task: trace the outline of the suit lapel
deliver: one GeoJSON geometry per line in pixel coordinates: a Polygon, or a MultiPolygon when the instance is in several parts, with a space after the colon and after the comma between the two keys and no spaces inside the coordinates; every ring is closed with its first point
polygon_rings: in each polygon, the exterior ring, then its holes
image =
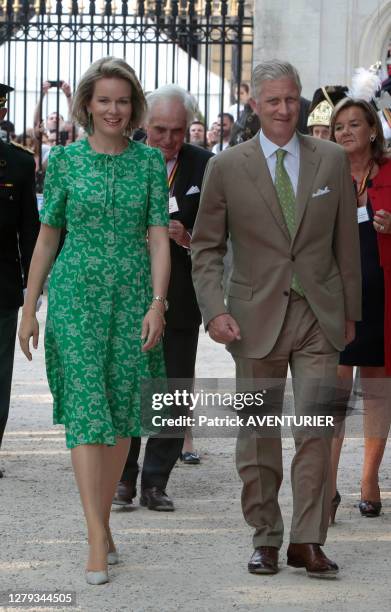
{"type": "Polygon", "coordinates": [[[174,184],[173,195],[177,198],[178,206],[181,199],[185,194],[185,190],[188,185],[191,175],[192,170],[191,163],[187,163],[186,156],[187,158],[186,144],[184,144],[179,153],[178,158],[178,167],[175,178],[174,184]]]}
{"type": "Polygon", "coordinates": [[[298,133],[300,144],[300,167],[298,185],[296,200],[297,205],[296,216],[296,229],[293,237],[292,238],[292,244],[299,231],[301,223],[309,200],[313,191],[313,185],[320,161],[320,156],[316,149],[316,146],[310,140],[298,133]]]}
{"type": "Polygon", "coordinates": [[[252,182],[256,187],[263,202],[267,205],[284,235],[290,242],[290,236],[283,214],[268,167],[260,145],[258,132],[249,143],[249,145],[244,152],[245,158],[244,162],[246,170],[250,177],[252,182]]]}

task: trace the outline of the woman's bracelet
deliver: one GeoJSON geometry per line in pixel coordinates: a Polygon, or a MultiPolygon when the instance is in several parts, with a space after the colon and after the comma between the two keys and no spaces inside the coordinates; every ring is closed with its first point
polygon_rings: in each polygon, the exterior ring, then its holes
{"type": "Polygon", "coordinates": [[[166,325],[166,322],[164,316],[160,310],[153,305],[155,304],[151,304],[149,308],[151,310],[153,310],[158,313],[162,320],[164,325],[166,325]]]}
{"type": "Polygon", "coordinates": [[[169,304],[166,298],[162,296],[158,295],[157,295],[152,298],[152,304],[155,300],[156,301],[160,303],[164,306],[164,310],[167,311],[169,306],[169,304]]]}

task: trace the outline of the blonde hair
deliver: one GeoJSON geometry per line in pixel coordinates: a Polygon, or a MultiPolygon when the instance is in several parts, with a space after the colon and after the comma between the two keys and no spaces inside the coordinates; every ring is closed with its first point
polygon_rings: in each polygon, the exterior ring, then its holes
{"type": "Polygon", "coordinates": [[[74,96],[72,108],[72,119],[87,131],[89,124],[89,120],[87,106],[91,100],[93,95],[96,82],[103,78],[116,78],[125,80],[130,84],[131,90],[131,95],[132,113],[126,132],[130,133],[133,128],[141,127],[146,110],[146,103],[143,91],[135,72],[124,60],[114,57],[108,56],[94,62],[88,69],[81,78],[79,82],[74,96]]]}

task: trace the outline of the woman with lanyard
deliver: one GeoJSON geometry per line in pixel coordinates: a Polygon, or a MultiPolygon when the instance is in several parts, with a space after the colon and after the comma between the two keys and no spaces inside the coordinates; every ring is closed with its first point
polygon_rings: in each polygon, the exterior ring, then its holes
{"type": "MultiPolygon", "coordinates": [[[[368,517],[378,517],[382,507],[378,479],[378,473],[383,456],[390,425],[390,405],[386,387],[389,382],[386,377],[391,375],[391,161],[386,155],[384,137],[379,117],[370,103],[360,99],[345,98],[335,107],[331,121],[331,139],[344,147],[349,158],[357,197],[357,216],[359,225],[362,273],[362,320],[356,324],[356,336],[354,341],[345,348],[340,357],[339,375],[347,389],[346,402],[352,389],[354,367],[359,368],[363,394],[364,412],[364,432],[365,444],[359,508],[362,515],[368,517]]],[[[333,439],[334,497],[331,510],[331,523],[335,518],[335,514],[341,498],[336,488],[337,469],[343,437],[333,439]]]]}

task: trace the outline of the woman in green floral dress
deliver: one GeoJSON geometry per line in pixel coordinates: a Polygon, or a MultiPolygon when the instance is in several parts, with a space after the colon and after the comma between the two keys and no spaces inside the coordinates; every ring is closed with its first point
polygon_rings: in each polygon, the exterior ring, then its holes
{"type": "Polygon", "coordinates": [[[38,324],[35,314],[35,304],[56,253],[62,227],[67,229],[65,244],[52,270],[49,289],[45,344],[47,375],[54,402],[54,422],[65,424],[66,437],[87,522],[90,549],[87,565],[87,581],[93,585],[108,581],[107,564],[119,561],[109,527],[111,502],[127,456],[131,437],[140,435],[141,381],[164,376],[163,354],[159,342],[164,330],[165,299],[169,275],[167,184],[166,169],[160,151],[127,139],[129,129],[140,125],[145,108],[144,96],[134,72],[124,61],[105,57],[91,66],[82,78],[75,95],[73,112],[76,121],[87,130],[89,136],[66,147],[59,146],[52,149],[46,176],[41,230],[31,264],[27,294],[19,334],[22,350],[30,360],[29,340],[32,336],[34,349],[38,342],[38,324]]]}

